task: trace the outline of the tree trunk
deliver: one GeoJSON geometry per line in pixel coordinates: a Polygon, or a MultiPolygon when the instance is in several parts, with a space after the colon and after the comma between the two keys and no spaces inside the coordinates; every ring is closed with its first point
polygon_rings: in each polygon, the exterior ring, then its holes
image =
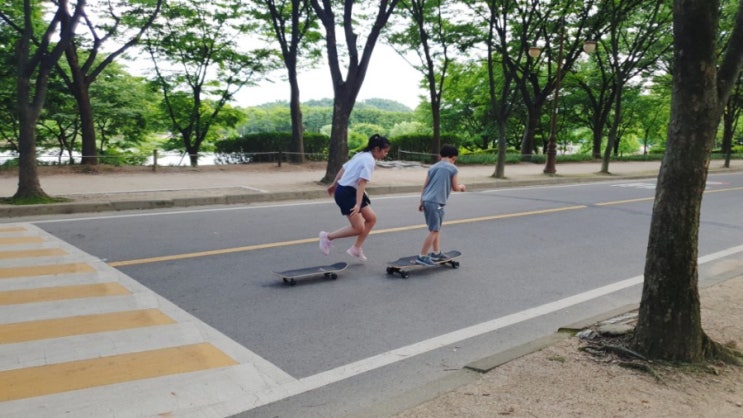
{"type": "Polygon", "coordinates": [[[36,163],[36,125],[46,94],[46,83],[49,75],[39,74],[43,79],[37,81],[36,95],[32,95],[31,80],[31,73],[26,67],[28,56],[28,40],[19,41],[18,47],[19,67],[17,82],[17,93],[19,120],[19,137],[18,141],[19,163],[19,177],[18,188],[12,199],[25,199],[48,198],[47,194],[42,189],[39,181],[36,163]]]}
{"type": "Polygon", "coordinates": [[[539,121],[540,112],[537,106],[527,108],[527,119],[521,145],[521,157],[523,161],[530,161],[535,147],[535,135],[536,127],[539,121]]]}
{"type": "Polygon", "coordinates": [[[439,152],[442,146],[441,141],[441,128],[440,123],[441,115],[441,106],[440,101],[437,96],[436,102],[431,104],[432,110],[433,132],[433,139],[430,150],[431,155],[430,158],[431,163],[435,163],[438,159],[439,152]]]}
{"type": "MultiPolygon", "coordinates": [[[[612,152],[615,148],[617,140],[616,140],[618,128],[621,121],[622,84],[618,81],[615,85],[615,89],[616,91],[614,97],[615,101],[614,112],[614,117],[609,132],[607,143],[602,162],[600,173],[609,174],[609,164],[612,152]]],[[[617,75],[617,80],[621,79],[619,73],[617,75]]]]}
{"type": "Polygon", "coordinates": [[[14,198],[49,198],[41,188],[36,167],[36,124],[45,102],[48,86],[49,74],[73,38],[76,26],[86,4],[86,0],[80,0],[76,3],[74,16],[68,17],[68,0],[58,0],[57,10],[44,33],[51,35],[59,22],[66,23],[60,25],[59,40],[51,51],[46,50],[47,45],[34,38],[34,29],[31,24],[32,14],[31,2],[27,0],[23,2],[24,16],[24,23],[22,27],[21,36],[16,45],[17,83],[16,81],[19,119],[19,179],[18,188],[14,198]],[[36,44],[36,50],[31,57],[31,43],[36,44]],[[38,44],[44,44],[44,48],[38,44]]]}
{"type": "Polygon", "coordinates": [[[197,140],[193,145],[192,143],[188,142],[185,146],[189,161],[190,166],[194,168],[198,167],[198,161],[200,146],[197,140]]]}
{"type": "Polygon", "coordinates": [[[592,151],[592,155],[594,159],[602,159],[601,152],[601,148],[603,129],[594,128],[593,133],[592,151]]]}
{"type": "Polygon", "coordinates": [[[87,165],[98,165],[98,160],[96,142],[97,144],[92,105],[91,107],[89,92],[89,84],[86,79],[85,75],[80,67],[77,54],[74,44],[72,42],[65,52],[72,76],[72,92],[75,98],[80,116],[81,128],[82,164],[87,165]]]}
{"type": "Polygon", "coordinates": [[[738,16],[729,49],[726,53],[719,71],[716,52],[719,11],[719,2],[706,0],[676,0],[674,6],[674,54],[671,111],[666,151],[658,178],[647,249],[643,290],[637,326],[633,338],[634,348],[650,358],[679,362],[699,362],[710,356],[719,354],[720,346],[709,339],[702,330],[698,286],[698,236],[701,203],[706,181],[711,150],[726,98],[741,67],[743,48],[739,43],[743,36],[743,22],[738,16]]]}
{"type": "Polygon", "coordinates": [[[498,149],[496,165],[496,169],[494,175],[495,178],[501,179],[505,179],[505,166],[507,149],[506,128],[505,123],[500,123],[499,121],[498,126],[499,135],[498,142],[498,149]]]}
{"type": "Polygon", "coordinates": [[[36,162],[36,134],[35,123],[37,119],[34,115],[34,111],[20,99],[24,98],[19,95],[19,125],[20,134],[18,142],[19,160],[19,179],[18,188],[12,199],[29,199],[46,198],[48,197],[41,187],[38,176],[36,162]]]}
{"type": "Polygon", "coordinates": [[[730,160],[732,152],[732,144],[737,118],[740,114],[736,110],[736,105],[733,96],[727,102],[726,110],[723,116],[723,131],[721,145],[721,153],[725,156],[724,163],[725,168],[730,168],[730,160]]]}
{"type": "Polygon", "coordinates": [[[336,94],[334,101],[334,105],[328,161],[326,173],[321,182],[327,184],[331,183],[348,158],[348,129],[350,117],[350,111],[353,107],[353,99],[344,99],[344,97],[336,94]]]}
{"type": "Polygon", "coordinates": [[[348,157],[348,128],[350,116],[354,106],[357,95],[362,86],[374,48],[382,30],[393,12],[399,0],[381,0],[378,5],[376,18],[373,22],[360,58],[358,52],[357,46],[358,37],[353,28],[354,22],[353,10],[354,0],[345,0],[338,2],[323,1],[322,6],[318,0],[311,0],[312,6],[325,29],[326,50],[334,92],[334,98],[333,121],[329,151],[329,158],[326,173],[321,182],[326,183],[332,182],[348,157]],[[345,80],[343,79],[337,47],[339,43],[335,31],[336,22],[332,9],[334,3],[338,6],[343,5],[343,26],[347,50],[350,57],[345,80]]]}
{"type": "Polygon", "coordinates": [[[292,128],[292,137],[290,147],[290,160],[296,163],[301,163],[305,161],[303,138],[303,117],[301,109],[300,92],[299,85],[297,80],[296,67],[289,69],[289,78],[291,90],[290,104],[290,108],[292,128]]]}

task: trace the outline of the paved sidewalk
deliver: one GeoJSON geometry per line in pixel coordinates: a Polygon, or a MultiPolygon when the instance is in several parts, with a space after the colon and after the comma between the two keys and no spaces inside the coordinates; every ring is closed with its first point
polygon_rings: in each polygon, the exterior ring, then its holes
{"type": "MultiPolygon", "coordinates": [[[[69,202],[54,204],[18,206],[0,204],[0,218],[54,214],[128,210],[211,205],[238,204],[272,201],[323,198],[327,197],[324,186],[318,182],[325,174],[325,166],[284,164],[280,167],[274,164],[254,164],[245,166],[192,168],[176,167],[164,167],[155,172],[148,169],[134,172],[106,171],[90,173],[40,174],[42,189],[51,196],[70,198],[69,202]]],[[[658,161],[642,162],[613,162],[610,166],[611,175],[599,174],[600,162],[558,164],[556,175],[550,176],[543,174],[543,164],[520,163],[505,166],[506,179],[493,178],[494,166],[460,165],[460,181],[467,185],[469,190],[476,190],[545,184],[656,177],[660,165],[658,161]]],[[[396,162],[380,164],[369,187],[370,194],[403,193],[419,192],[426,173],[426,166],[396,162]]],[[[18,178],[12,172],[0,177],[0,197],[10,197],[17,191],[18,178]]],[[[713,162],[711,170],[717,170],[719,163],[713,162]]]]}

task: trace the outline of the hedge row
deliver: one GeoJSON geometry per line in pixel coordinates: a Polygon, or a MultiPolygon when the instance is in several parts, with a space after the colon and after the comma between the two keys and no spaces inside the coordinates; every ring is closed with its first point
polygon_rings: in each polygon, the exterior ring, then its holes
{"type": "MultiPolygon", "coordinates": [[[[223,163],[246,163],[251,161],[256,162],[275,161],[277,152],[290,152],[292,135],[286,132],[278,132],[274,133],[259,133],[246,135],[242,137],[217,141],[215,145],[215,151],[223,163]]],[[[325,135],[305,132],[303,140],[305,154],[311,155],[318,159],[327,159],[329,138],[325,135]]]]}
{"type": "MultiPolygon", "coordinates": [[[[233,163],[253,161],[273,160],[276,156],[269,156],[260,154],[274,154],[280,152],[290,152],[291,133],[256,133],[237,138],[217,141],[215,145],[215,151],[222,155],[235,155],[233,163]],[[244,161],[237,161],[243,156],[244,161]]],[[[400,149],[410,152],[424,154],[437,154],[438,150],[432,150],[432,137],[428,135],[403,135],[390,139],[392,146],[389,154],[391,158],[399,156],[400,149]]],[[[329,137],[321,134],[304,133],[304,150],[306,154],[327,158],[328,152],[329,137]]],[[[441,144],[451,144],[458,147],[462,140],[454,135],[441,135],[441,144]]],[[[367,144],[363,144],[359,149],[350,150],[352,154],[362,150],[367,144]]]]}

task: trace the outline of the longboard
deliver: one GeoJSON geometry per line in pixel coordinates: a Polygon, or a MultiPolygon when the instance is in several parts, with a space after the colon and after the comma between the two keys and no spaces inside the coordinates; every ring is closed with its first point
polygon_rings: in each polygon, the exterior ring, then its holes
{"type": "Polygon", "coordinates": [[[438,267],[445,264],[448,264],[455,269],[459,268],[460,263],[454,259],[460,257],[462,252],[454,250],[443,253],[447,258],[443,260],[437,261],[435,265],[431,266],[419,264],[415,261],[417,256],[411,256],[399,258],[398,260],[388,263],[387,274],[391,275],[397,272],[403,278],[407,278],[409,275],[409,271],[419,268],[429,268],[438,267]]]}
{"type": "Polygon", "coordinates": [[[336,274],[344,270],[348,267],[348,263],[344,262],[340,262],[331,265],[317,266],[296,269],[277,272],[275,270],[273,273],[281,277],[284,283],[292,286],[296,284],[296,279],[322,275],[330,279],[335,280],[339,276],[336,274]]]}

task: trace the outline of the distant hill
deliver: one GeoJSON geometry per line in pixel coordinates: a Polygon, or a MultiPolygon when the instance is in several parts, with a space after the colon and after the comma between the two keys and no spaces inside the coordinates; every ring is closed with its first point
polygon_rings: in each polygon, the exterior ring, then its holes
{"type": "MultiPolygon", "coordinates": [[[[414,111],[402,103],[393,100],[378,98],[371,98],[357,102],[355,108],[373,108],[385,111],[402,113],[414,111]]],[[[333,103],[333,99],[329,98],[324,99],[314,100],[308,100],[302,103],[303,106],[312,107],[332,107],[333,103]]],[[[263,108],[284,107],[288,107],[289,105],[288,101],[277,101],[263,104],[253,107],[263,108]]]]}
{"type": "Polygon", "coordinates": [[[356,107],[372,107],[387,111],[396,112],[412,112],[412,109],[401,103],[396,101],[392,100],[377,98],[369,98],[371,99],[364,100],[357,103],[356,107]]]}

